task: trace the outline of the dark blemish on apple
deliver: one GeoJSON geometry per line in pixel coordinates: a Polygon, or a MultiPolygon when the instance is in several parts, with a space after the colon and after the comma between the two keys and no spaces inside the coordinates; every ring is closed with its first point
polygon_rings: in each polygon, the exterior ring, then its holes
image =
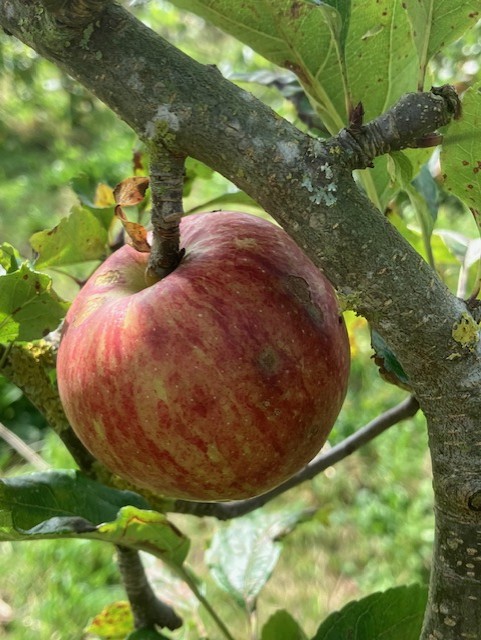
{"type": "Polygon", "coordinates": [[[280,360],[277,353],[273,347],[267,346],[260,353],[257,361],[262,371],[269,375],[275,375],[279,370],[280,364],[280,360]]]}
{"type": "Polygon", "coordinates": [[[312,301],[310,287],[307,281],[301,277],[290,275],[284,281],[284,285],[288,292],[296,298],[302,308],[306,310],[311,319],[317,324],[321,324],[323,321],[323,315],[321,309],[312,301]]]}

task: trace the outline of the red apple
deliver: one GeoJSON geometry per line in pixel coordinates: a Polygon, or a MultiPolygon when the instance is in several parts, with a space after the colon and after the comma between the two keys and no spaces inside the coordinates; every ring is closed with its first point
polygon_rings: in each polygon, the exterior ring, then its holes
{"type": "Polygon", "coordinates": [[[301,469],[321,449],[339,412],[346,393],[349,364],[349,344],[332,286],[282,229],[256,216],[235,212],[214,212],[185,217],[181,224],[181,244],[187,252],[175,272],[148,287],[144,277],[148,256],[126,245],[109,257],[89,280],[69,309],[58,355],[58,380],[60,395],[69,421],[82,442],[107,468],[136,485],[169,497],[213,501],[251,497],[271,489],[301,469]]]}

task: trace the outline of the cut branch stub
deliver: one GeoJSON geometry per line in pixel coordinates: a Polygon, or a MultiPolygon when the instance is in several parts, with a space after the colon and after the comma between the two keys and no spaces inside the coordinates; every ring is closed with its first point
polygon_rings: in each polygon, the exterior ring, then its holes
{"type": "Polygon", "coordinates": [[[398,151],[409,147],[413,148],[439,145],[442,139],[436,132],[436,129],[461,116],[461,103],[453,86],[447,85],[440,87],[433,87],[430,92],[406,94],[388,111],[363,126],[360,112],[355,110],[351,116],[351,125],[327,142],[331,150],[339,146],[347,152],[348,163],[351,169],[363,169],[372,165],[373,159],[392,151],[398,151]]]}

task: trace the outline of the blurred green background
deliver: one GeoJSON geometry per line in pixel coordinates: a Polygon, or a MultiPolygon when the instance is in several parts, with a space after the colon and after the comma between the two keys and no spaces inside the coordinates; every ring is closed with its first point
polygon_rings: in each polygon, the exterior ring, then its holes
{"type": "MultiPolygon", "coordinates": [[[[430,467],[425,426],[422,414],[398,425],[349,458],[276,501],[271,508],[302,504],[318,508],[315,518],[300,525],[283,540],[284,552],[260,600],[259,615],[262,622],[279,607],[288,608],[311,634],[328,612],[340,608],[345,602],[394,585],[428,581],[433,532],[430,467]]],[[[112,186],[132,174],[132,155],[140,146],[132,132],[85,90],[12,37],[0,35],[0,241],[12,242],[26,258],[32,257],[28,239],[33,232],[55,225],[78,200],[72,184],[79,180],[93,191],[99,182],[112,186]]],[[[9,640],[76,640],[83,637],[84,626],[105,604],[123,598],[111,547],[92,542],[64,541],[0,545],[0,637],[9,640]]],[[[160,34],[202,62],[216,64],[225,76],[245,77],[240,82],[285,117],[305,128],[293,103],[274,87],[244,80],[262,70],[275,78],[279,71],[254,52],[191,15],[181,14],[166,2],[134,3],[131,9],[160,34]]],[[[382,381],[372,358],[369,330],[363,319],[347,313],[353,359],[348,397],[329,442],[333,445],[405,397],[407,393],[382,381]]],[[[439,191],[437,198],[437,217],[433,248],[439,271],[453,291],[467,286],[473,276],[463,261],[463,242],[476,236],[475,225],[459,203],[439,191]]],[[[35,464],[62,468],[73,465],[68,454],[18,389],[0,378],[0,422],[38,454],[35,464]]],[[[202,553],[218,524],[214,520],[175,516],[176,523],[194,539],[190,560],[200,575],[206,576],[209,596],[242,638],[246,632],[243,616],[209,578],[202,553]]],[[[478,72],[481,46],[479,29],[451,47],[432,66],[433,83],[457,82],[461,86],[469,84],[478,72]]],[[[205,172],[194,180],[186,202],[186,211],[235,190],[224,178],[205,172]]],[[[420,236],[408,204],[401,198],[392,204],[393,223],[423,252],[420,236]]],[[[0,470],[3,476],[36,469],[0,437],[0,470]]],[[[63,296],[73,298],[76,288],[60,276],[57,285],[63,296]]],[[[162,571],[155,562],[148,562],[153,576],[162,571]]],[[[189,637],[183,630],[172,637],[189,637]]]]}

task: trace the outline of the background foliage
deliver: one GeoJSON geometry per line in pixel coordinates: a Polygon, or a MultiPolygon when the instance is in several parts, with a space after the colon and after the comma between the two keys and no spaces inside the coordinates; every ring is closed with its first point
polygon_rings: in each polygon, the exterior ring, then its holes
{"type": "MultiPolygon", "coordinates": [[[[257,601],[260,627],[267,620],[262,639],[275,638],[277,625],[300,633],[292,618],[271,618],[280,606],[293,612],[307,634],[314,634],[323,618],[349,601],[395,586],[427,582],[433,531],[429,462],[423,417],[419,416],[395,427],[353,456],[273,503],[264,517],[279,522],[278,514],[314,512],[289,532],[289,525],[270,538],[272,555],[266,559],[265,576],[273,574],[265,587],[246,596],[241,587],[246,576],[223,577],[216,560],[222,540],[245,538],[230,525],[183,516],[170,518],[193,539],[189,563],[206,581],[208,596],[230,627],[247,631],[253,625],[252,598],[257,601]],[[233,580],[237,582],[234,600],[226,594],[233,580]]],[[[0,241],[14,244],[25,257],[32,258],[31,234],[57,225],[80,200],[98,222],[103,203],[97,184],[113,186],[132,172],[132,154],[141,147],[129,129],[81,87],[12,38],[0,36],[0,241]]],[[[133,10],[160,34],[202,62],[217,64],[223,73],[243,85],[301,128],[311,127],[321,135],[345,125],[350,96],[366,95],[363,78],[355,71],[360,51],[346,50],[342,28],[337,34],[340,49],[306,62],[312,74],[304,83],[313,98],[310,104],[289,72],[274,65],[287,59],[284,52],[273,47],[275,22],[262,22],[262,47],[257,34],[233,31],[264,54],[267,59],[192,14],[181,13],[167,2],[135,3],[133,10]],[[338,73],[340,85],[330,96],[324,92],[319,58],[338,73]],[[324,125],[316,119],[315,108],[324,116],[324,125]]],[[[8,541],[0,545],[0,635],[8,640],[61,639],[80,638],[89,621],[107,604],[123,599],[111,546],[87,540],[40,541],[16,546],[8,541]]],[[[394,157],[360,181],[387,207],[391,220],[428,261],[433,262],[451,289],[466,296],[475,286],[480,247],[475,221],[458,200],[439,186],[435,155],[413,181],[416,171],[394,157]],[[393,179],[404,186],[393,200],[393,179]]],[[[353,357],[349,394],[329,443],[335,444],[405,396],[405,392],[382,381],[373,362],[369,331],[362,319],[347,314],[353,357]]],[[[14,385],[0,379],[0,421],[29,444],[51,468],[68,468],[74,465],[56,438],[14,385]]],[[[435,57],[428,70],[432,83],[456,82],[461,89],[473,84],[478,73],[481,39],[477,28],[435,57]]],[[[424,69],[418,70],[418,59],[406,46],[406,25],[384,45],[407,54],[398,58],[399,69],[379,70],[398,81],[386,84],[384,95],[372,92],[373,105],[366,103],[367,115],[380,112],[406,90],[424,80],[424,69]]],[[[189,170],[185,206],[187,211],[240,201],[239,208],[253,210],[227,181],[193,162],[189,170]]],[[[191,594],[156,558],[146,558],[151,579],[185,607],[188,624],[172,637],[187,638],[194,628],[212,630],[203,610],[195,608],[191,594]]],[[[100,257],[102,246],[88,265],[44,264],[59,294],[67,300],[75,295],[78,279],[85,276],[100,257]]],[[[9,478],[33,469],[8,444],[0,442],[1,474],[9,478]]],[[[313,46],[300,42],[290,67],[306,57],[313,46]]],[[[364,26],[368,48],[373,39],[368,15],[364,26]]],[[[322,29],[338,29],[334,19],[322,21],[322,29]]],[[[86,637],[98,637],[98,625],[89,626],[86,637]]],[[[106,241],[119,231],[105,224],[106,241]]],[[[391,13],[399,3],[384,3],[391,13]]],[[[350,24],[360,24],[352,14],[350,24]]],[[[296,43],[297,33],[287,34],[296,43]]]]}

